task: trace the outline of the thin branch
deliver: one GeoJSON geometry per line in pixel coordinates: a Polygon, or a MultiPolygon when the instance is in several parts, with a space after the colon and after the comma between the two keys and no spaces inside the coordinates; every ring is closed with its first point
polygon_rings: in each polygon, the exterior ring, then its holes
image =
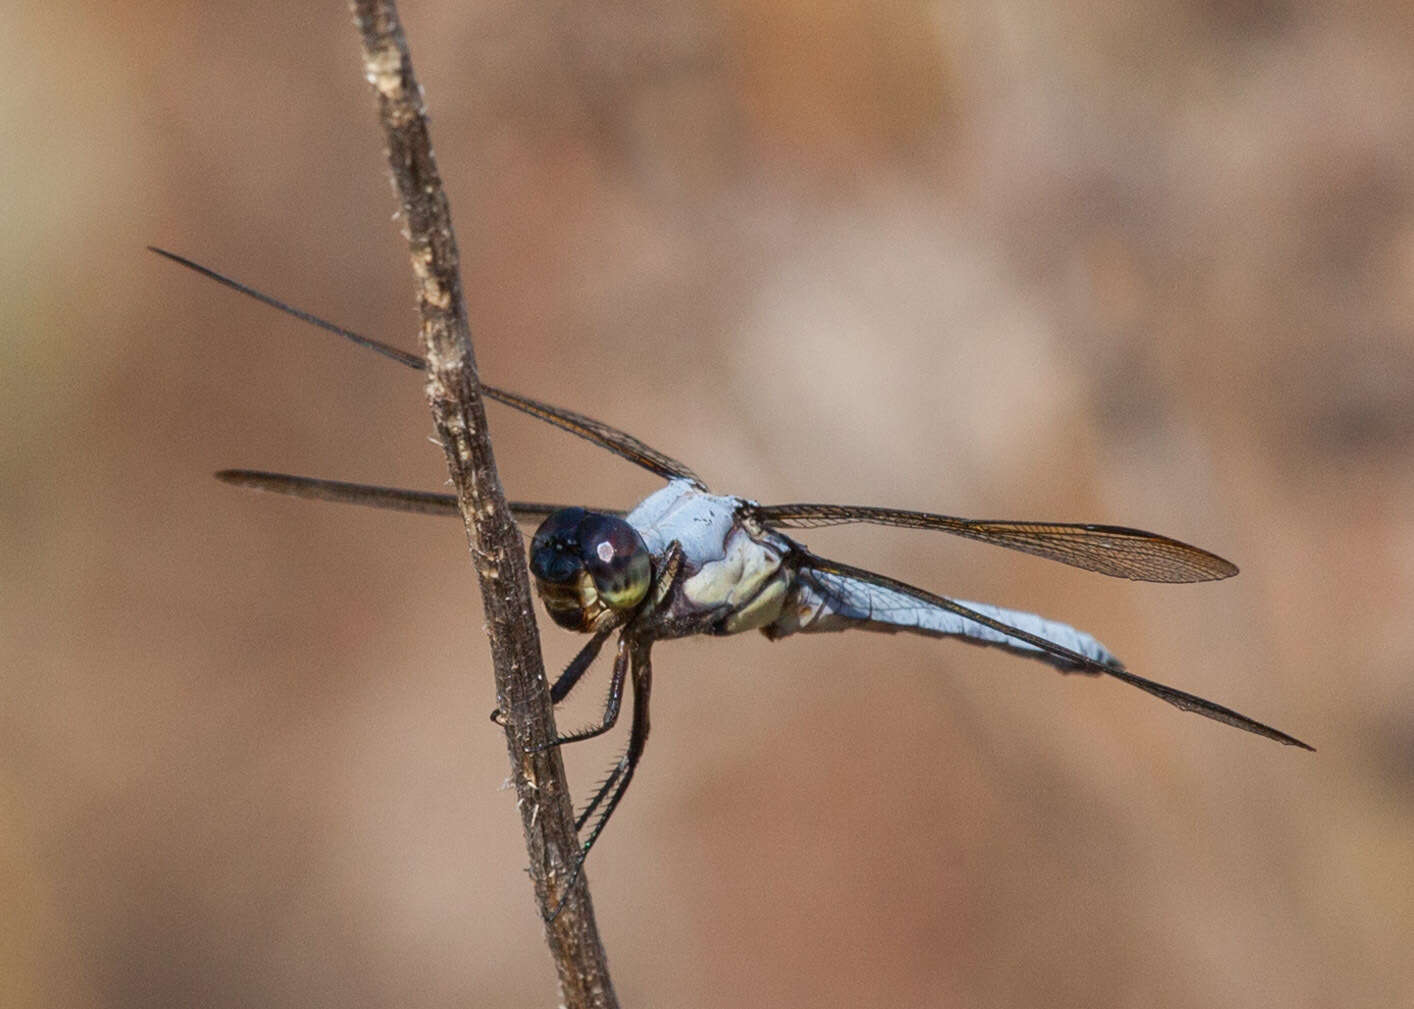
{"type": "MultiPolygon", "coordinates": [[[[408,47],[392,0],[353,0],[352,6],[363,47],[365,77],[374,88],[391,170],[398,193],[419,301],[422,340],[427,363],[427,395],[444,449],[480,582],[495,670],[498,708],[506,714],[507,742],[535,892],[542,915],[556,906],[578,847],[572,806],[558,750],[548,746],[555,737],[552,707],[543,670],[521,538],[499,483],[486,424],[459,275],[459,259],[447,202],[434,160],[421,89],[414,76],[408,47]]],[[[572,1008],[617,1006],[582,874],[558,915],[546,923],[546,937],[559,976],[564,1004],[572,1008]]]]}

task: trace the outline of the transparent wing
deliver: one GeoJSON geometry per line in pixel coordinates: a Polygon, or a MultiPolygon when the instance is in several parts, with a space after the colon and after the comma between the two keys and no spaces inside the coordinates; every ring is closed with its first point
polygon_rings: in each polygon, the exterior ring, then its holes
{"type": "Polygon", "coordinates": [[[1136,529],[1105,525],[968,519],[932,513],[878,507],[820,504],[756,505],[752,513],[766,524],[789,528],[807,528],[846,523],[863,523],[941,531],[1039,556],[1101,574],[1151,582],[1193,582],[1226,578],[1238,573],[1235,565],[1212,553],[1168,537],[1136,529]]]}
{"type": "MultiPolygon", "coordinates": [[[[232,469],[216,472],[216,478],[228,484],[254,490],[310,499],[354,504],[388,510],[456,517],[459,513],[455,495],[376,486],[261,471],[232,469]]],[[[565,505],[512,501],[508,505],[518,521],[538,523],[565,505]]],[[[603,513],[622,516],[624,512],[611,509],[594,509],[603,513]]]]}
{"type": "MultiPolygon", "coordinates": [[[[528,414],[563,430],[592,442],[666,479],[686,479],[705,491],[706,486],[690,468],[623,431],[589,417],[483,383],[482,392],[488,398],[528,414]]],[[[149,245],[149,250],[240,293],[307,323],[330,332],[415,370],[425,370],[425,363],[421,357],[357,333],[297,308],[175,253],[149,245]]]]}
{"type": "MultiPolygon", "coordinates": [[[[1284,744],[1312,750],[1311,746],[1290,735],[1219,704],[1131,673],[1103,649],[1095,653],[1081,641],[1060,642],[1051,640],[1026,628],[1016,626],[986,612],[874,572],[804,553],[798,569],[800,575],[837,593],[855,596],[851,605],[873,605],[870,598],[877,590],[888,605],[897,605],[900,599],[911,600],[913,605],[941,611],[961,618],[969,623],[1045,654],[1048,660],[1064,669],[1093,672],[1113,677],[1164,700],[1177,707],[1284,744]]],[[[984,634],[968,634],[975,639],[987,641],[984,634]]],[[[1088,635],[1080,635],[1084,640],[1093,641],[1088,635]]],[[[1074,634],[1082,634],[1070,628],[1064,628],[1074,634]]],[[[899,629],[911,629],[906,625],[899,625],[899,629]]]]}
{"type": "Polygon", "coordinates": [[[548,404],[482,383],[482,391],[485,396],[594,443],[665,479],[686,479],[699,489],[707,490],[705,483],[686,465],[653,448],[630,434],[582,414],[548,404]]]}

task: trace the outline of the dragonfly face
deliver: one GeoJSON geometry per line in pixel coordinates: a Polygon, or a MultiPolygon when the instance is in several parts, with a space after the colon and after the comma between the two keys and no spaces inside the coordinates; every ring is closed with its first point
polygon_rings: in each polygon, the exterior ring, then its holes
{"type": "MultiPolygon", "coordinates": [[[[549,691],[556,704],[575,687],[616,629],[619,641],[602,723],[557,739],[562,744],[598,736],[616,725],[626,682],[632,688],[632,723],[627,750],[576,819],[579,830],[595,817],[575,864],[575,874],[628,787],[648,739],[652,643],[690,634],[730,634],[756,628],[773,640],[806,631],[902,631],[1007,649],[1062,670],[1115,678],[1185,710],[1278,742],[1311,749],[1298,739],[1219,704],[1134,674],[1091,635],[1037,615],[951,599],[875,572],[817,556],[779,530],[842,523],[864,523],[947,532],[1115,577],[1157,582],[1195,582],[1231,577],[1238,569],[1219,556],[1167,537],[1126,527],[1069,523],[973,519],[875,506],[820,504],[761,505],[747,499],[713,495],[689,467],[604,422],[481,383],[482,395],[586,439],[669,482],[630,514],[509,501],[519,520],[542,522],[531,541],[530,566],[541,598],[555,624],[593,635],[549,691]]],[[[430,514],[458,515],[457,501],[449,495],[344,483],[280,474],[231,470],[217,477],[253,489],[430,514]]],[[[181,257],[152,250],[243,293],[417,370],[426,367],[420,358],[319,319],[181,257]]]]}
{"type": "Polygon", "coordinates": [[[650,554],[638,532],[623,519],[573,506],[555,511],[536,530],[530,548],[530,568],[545,608],[556,624],[574,631],[590,631],[609,613],[627,614],[642,602],[653,578],[650,554]]]}

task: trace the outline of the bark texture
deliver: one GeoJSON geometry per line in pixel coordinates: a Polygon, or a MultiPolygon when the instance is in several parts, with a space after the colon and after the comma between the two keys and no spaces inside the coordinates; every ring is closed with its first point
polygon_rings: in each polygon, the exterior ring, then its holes
{"type": "MultiPolygon", "coordinates": [[[[408,46],[392,1],[352,3],[362,43],[365,77],[374,89],[416,284],[423,350],[427,363],[427,395],[444,449],[480,583],[495,670],[497,705],[506,715],[507,742],[535,894],[542,916],[558,905],[578,847],[572,805],[558,750],[544,747],[555,738],[553,713],[543,667],[521,537],[500,487],[487,429],[459,274],[459,258],[447,201],[435,163],[421,88],[414,77],[408,46]]],[[[546,922],[546,938],[559,976],[563,1003],[571,1008],[617,1006],[582,872],[558,915],[546,922]]]]}

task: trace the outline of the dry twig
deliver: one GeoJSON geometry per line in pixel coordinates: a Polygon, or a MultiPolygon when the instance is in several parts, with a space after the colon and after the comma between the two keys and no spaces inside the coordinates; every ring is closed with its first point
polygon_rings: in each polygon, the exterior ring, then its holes
{"type": "MultiPolygon", "coordinates": [[[[353,0],[352,6],[363,47],[365,75],[375,92],[417,287],[429,401],[446,456],[479,577],[495,670],[498,706],[505,714],[508,745],[536,897],[542,910],[556,907],[578,845],[571,802],[558,750],[545,747],[556,737],[552,709],[544,674],[521,538],[507,505],[495,468],[473,356],[449,208],[435,164],[421,90],[414,76],[408,47],[392,0],[353,0]]],[[[547,940],[558,971],[564,1003],[572,1008],[617,1006],[582,874],[559,914],[545,924],[547,940]]]]}

